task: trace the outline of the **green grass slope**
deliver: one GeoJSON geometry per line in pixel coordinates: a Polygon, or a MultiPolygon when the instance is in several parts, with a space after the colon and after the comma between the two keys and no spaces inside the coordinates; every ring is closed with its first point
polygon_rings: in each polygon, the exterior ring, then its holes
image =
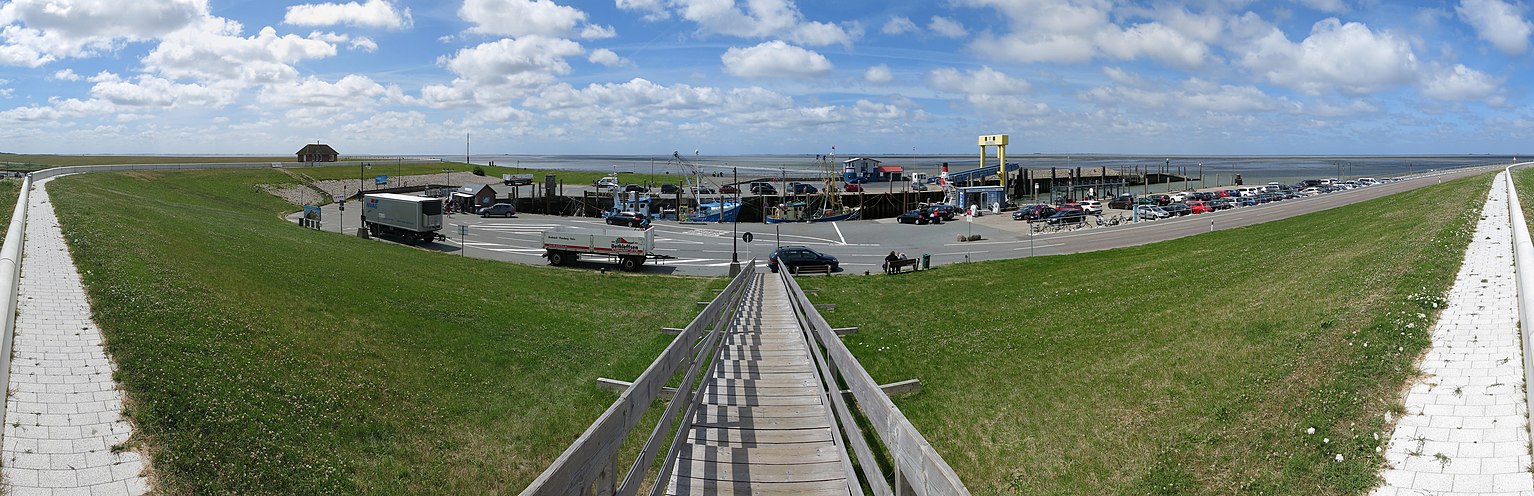
{"type": "Polygon", "coordinates": [[[504,493],[521,490],[616,397],[593,387],[596,376],[634,378],[670,340],[658,327],[684,324],[694,316],[694,301],[709,298],[708,279],[608,274],[491,262],[302,229],[279,219],[291,206],[256,189],[255,184],[291,182],[277,170],[88,174],[57,179],[49,188],[130,401],[127,411],[141,430],[135,440],[152,450],[160,489],[170,494],[504,493]]]}
{"type": "Polygon", "coordinates": [[[884,382],[920,378],[923,392],[896,402],[977,494],[1358,494],[1373,486],[1383,458],[1374,451],[1387,436],[1385,411],[1399,408],[1400,390],[1414,373],[1414,361],[1428,345],[1428,326],[1459,266],[1492,176],[1485,175],[1286,220],[1137,247],[1095,253],[948,266],[906,276],[805,278],[804,287],[821,289],[815,301],[839,305],[828,317],[832,325],[861,327],[845,341],[875,378],[884,382]]]}

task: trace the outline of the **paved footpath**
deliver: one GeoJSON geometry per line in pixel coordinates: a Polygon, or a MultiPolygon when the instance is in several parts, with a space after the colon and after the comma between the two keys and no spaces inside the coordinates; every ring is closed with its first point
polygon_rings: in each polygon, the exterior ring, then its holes
{"type": "Polygon", "coordinates": [[[12,495],[139,495],[148,491],[147,482],[141,475],[146,462],[135,452],[112,453],[111,447],[127,440],[132,428],[121,416],[122,394],[112,379],[114,365],[106,357],[99,328],[90,318],[90,310],[78,272],[64,242],[43,179],[30,196],[10,381],[11,396],[7,400],[3,444],[4,472],[12,495]]]}
{"type": "Polygon", "coordinates": [[[1405,400],[1406,413],[1399,421],[1389,441],[1386,457],[1385,485],[1373,493],[1380,496],[1483,494],[1534,495],[1534,476],[1529,471],[1530,462],[1520,336],[1518,326],[1518,306],[1506,183],[1500,175],[1494,182],[1462,266],[1449,293],[1447,304],[1432,332],[1432,346],[1420,365],[1425,377],[1411,388],[1405,400]]]}

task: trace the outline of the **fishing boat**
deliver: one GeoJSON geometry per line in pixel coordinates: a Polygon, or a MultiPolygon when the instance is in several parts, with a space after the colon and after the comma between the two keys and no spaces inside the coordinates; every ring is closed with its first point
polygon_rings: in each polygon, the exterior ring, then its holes
{"type": "Polygon", "coordinates": [[[716,201],[710,202],[700,203],[695,211],[689,215],[690,222],[707,222],[711,223],[728,222],[735,222],[740,206],[737,202],[731,201],[716,201]]]}
{"type": "Polygon", "coordinates": [[[833,191],[835,177],[832,169],[835,155],[817,159],[824,185],[819,194],[810,196],[803,200],[790,202],[772,208],[764,221],[769,224],[786,223],[809,223],[832,222],[858,219],[862,209],[850,207],[841,204],[841,197],[833,191]]]}
{"type": "Polygon", "coordinates": [[[830,205],[818,205],[812,206],[812,201],[795,201],[773,208],[772,215],[766,216],[766,223],[772,224],[779,223],[806,223],[833,222],[857,219],[861,213],[861,208],[851,208],[838,205],[836,209],[830,205]]]}

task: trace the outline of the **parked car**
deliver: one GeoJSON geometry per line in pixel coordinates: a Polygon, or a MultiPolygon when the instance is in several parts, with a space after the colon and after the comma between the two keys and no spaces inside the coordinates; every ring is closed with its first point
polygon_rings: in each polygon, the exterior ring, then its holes
{"type": "Polygon", "coordinates": [[[1193,200],[1184,203],[1190,210],[1192,214],[1200,214],[1214,211],[1213,210],[1206,201],[1193,200]]]}
{"type": "Polygon", "coordinates": [[[1235,206],[1234,202],[1229,199],[1221,198],[1208,202],[1208,205],[1215,210],[1224,210],[1234,208],[1235,206]]]}
{"type": "Polygon", "coordinates": [[[846,183],[842,191],[849,192],[859,192],[863,191],[863,187],[857,183],[846,183]]]}
{"type": "Polygon", "coordinates": [[[953,221],[961,211],[958,207],[946,204],[936,204],[928,206],[928,209],[939,211],[944,221],[953,221]]]}
{"type": "Polygon", "coordinates": [[[629,184],[624,187],[624,192],[632,192],[645,193],[649,191],[649,189],[641,185],[637,184],[629,184]]]}
{"type": "Polygon", "coordinates": [[[1164,194],[1154,194],[1146,196],[1154,201],[1156,205],[1164,206],[1172,203],[1172,199],[1170,195],[1164,194]]]}
{"type": "Polygon", "coordinates": [[[805,246],[783,246],[774,251],[769,257],[768,264],[769,270],[775,273],[779,270],[780,265],[787,268],[790,273],[796,273],[801,267],[826,265],[830,266],[832,272],[839,271],[839,262],[836,257],[818,252],[805,246]]]}
{"type": "Polygon", "coordinates": [[[736,194],[740,192],[739,188],[733,185],[727,185],[721,187],[718,191],[722,194],[736,194]]]}
{"type": "Polygon", "coordinates": [[[674,184],[662,184],[660,190],[661,194],[668,194],[666,195],[676,194],[680,191],[680,187],[674,184]]]}
{"type": "Polygon", "coordinates": [[[651,220],[645,215],[631,211],[625,211],[614,215],[608,216],[605,220],[607,224],[630,227],[647,227],[651,220]]]}
{"type": "Polygon", "coordinates": [[[716,193],[714,189],[706,187],[694,186],[689,188],[689,192],[692,194],[703,195],[711,195],[716,193]]]}
{"type": "Polygon", "coordinates": [[[793,194],[813,194],[818,193],[818,189],[813,185],[806,183],[799,183],[790,183],[789,188],[793,194]]]}
{"type": "Polygon", "coordinates": [[[1113,209],[1126,210],[1130,209],[1134,203],[1134,199],[1133,195],[1119,195],[1109,202],[1108,207],[1113,209]]]}
{"type": "Polygon", "coordinates": [[[930,218],[930,211],[926,209],[916,209],[907,211],[896,217],[897,223],[906,224],[924,225],[928,223],[930,218]]]}
{"type": "Polygon", "coordinates": [[[1097,215],[1103,213],[1103,208],[1100,201],[1092,200],[1088,200],[1079,203],[1084,212],[1089,215],[1097,215]]]}
{"type": "Polygon", "coordinates": [[[1081,210],[1073,209],[1056,210],[1058,211],[1043,220],[1050,224],[1075,224],[1084,222],[1086,217],[1085,213],[1081,210]]]}
{"type": "Polygon", "coordinates": [[[1167,213],[1173,216],[1184,216],[1189,215],[1193,212],[1188,205],[1180,203],[1172,203],[1162,207],[1167,213]]]}
{"type": "Polygon", "coordinates": [[[777,194],[775,187],[767,183],[752,183],[750,187],[750,192],[754,194],[763,195],[773,195],[777,194]]]}
{"type": "Polygon", "coordinates": [[[1152,220],[1170,217],[1169,213],[1161,207],[1154,205],[1137,205],[1133,211],[1134,215],[1141,219],[1152,220]]]}
{"type": "Polygon", "coordinates": [[[1319,195],[1323,193],[1319,188],[1315,187],[1308,187],[1298,192],[1302,196],[1306,196],[1306,197],[1319,195]]]}
{"type": "Polygon", "coordinates": [[[482,218],[486,218],[494,216],[505,217],[513,217],[516,213],[515,208],[512,204],[506,203],[497,203],[479,210],[482,218]]]}
{"type": "Polygon", "coordinates": [[[1031,222],[1041,220],[1053,214],[1056,210],[1046,205],[1036,205],[1025,205],[1021,207],[1013,213],[1013,220],[1025,220],[1031,222]]]}

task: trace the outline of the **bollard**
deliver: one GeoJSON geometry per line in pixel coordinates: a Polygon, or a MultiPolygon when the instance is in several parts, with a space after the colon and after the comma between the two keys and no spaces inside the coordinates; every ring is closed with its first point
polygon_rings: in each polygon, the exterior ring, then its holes
{"type": "Polygon", "coordinates": [[[925,253],[921,257],[921,266],[922,270],[926,270],[930,268],[930,255],[925,253]]]}

